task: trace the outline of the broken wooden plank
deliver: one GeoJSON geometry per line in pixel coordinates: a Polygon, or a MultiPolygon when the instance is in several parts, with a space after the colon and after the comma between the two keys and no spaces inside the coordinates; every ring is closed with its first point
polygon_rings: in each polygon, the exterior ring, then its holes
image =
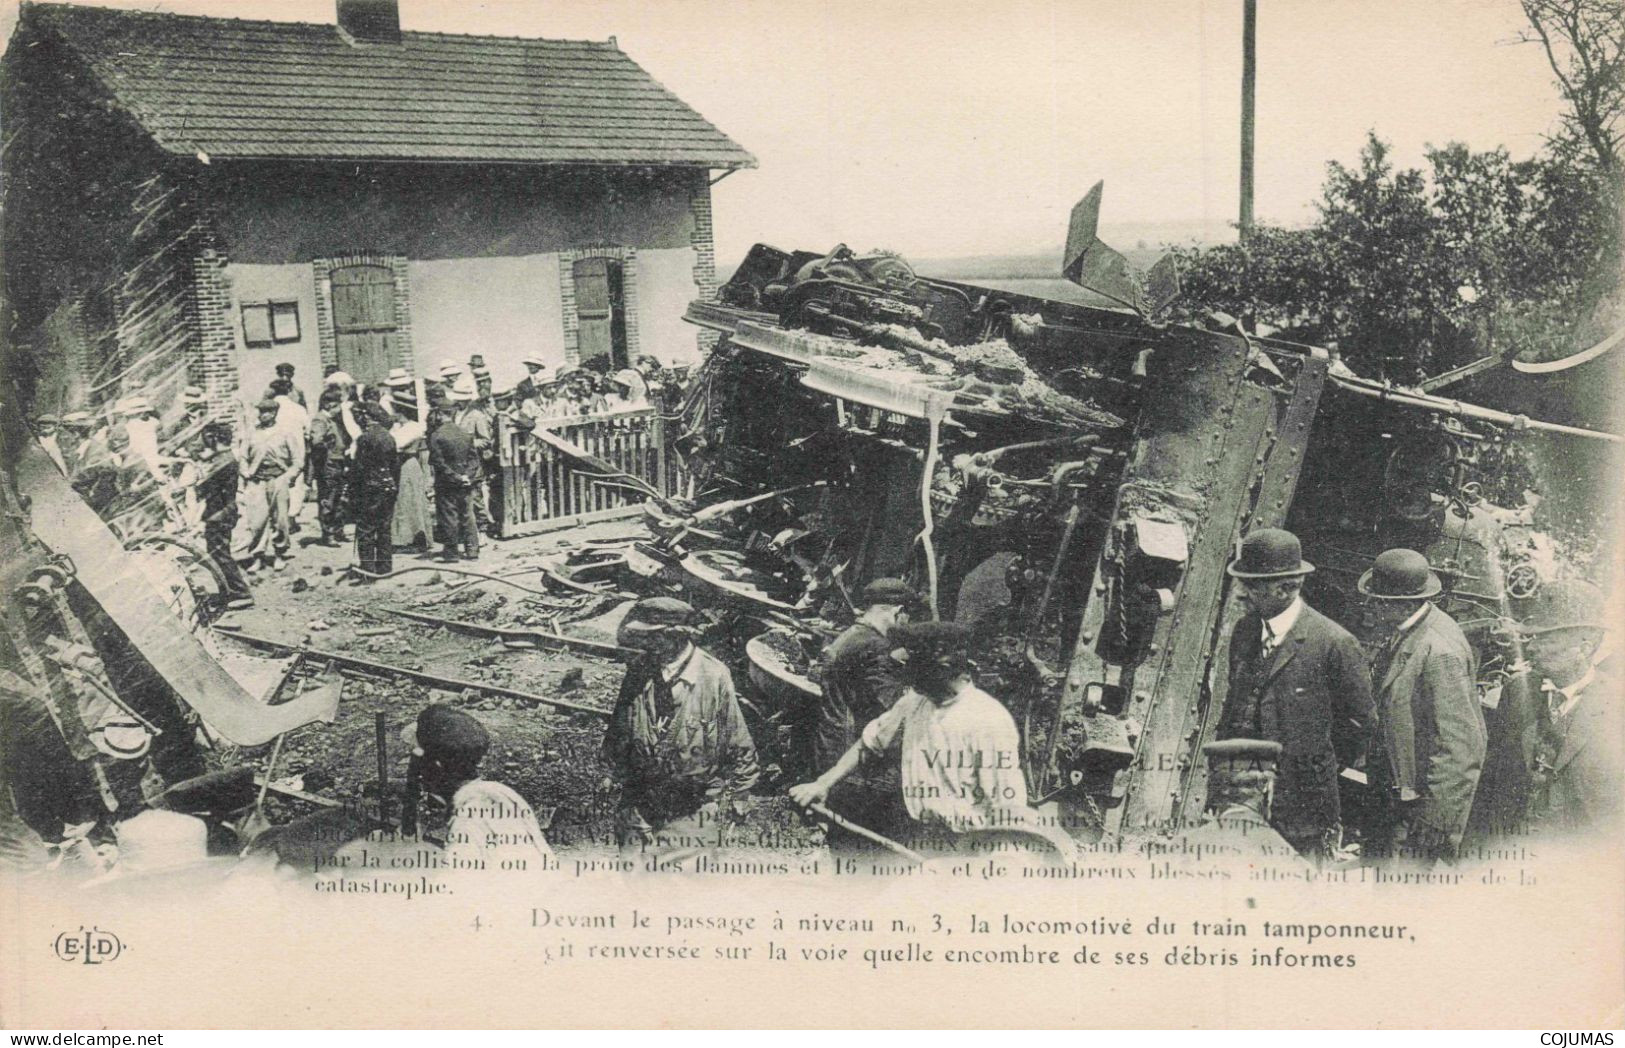
{"type": "Polygon", "coordinates": [[[283,796],[304,801],[328,808],[344,808],[343,802],[283,786],[268,781],[264,775],[254,775],[254,783],[263,790],[283,796]]]}
{"type": "Polygon", "coordinates": [[[583,713],[608,719],[611,711],[499,686],[436,675],[406,668],[359,658],[341,653],[318,650],[298,645],[255,636],[238,631],[221,630],[217,627],[216,632],[222,636],[264,649],[301,653],[312,659],[329,661],[336,666],[381,676],[402,678],[436,689],[458,693],[471,690],[482,694],[537,703],[577,713],[583,713]]]}
{"type": "Polygon", "coordinates": [[[166,602],[116,536],[75,491],[36,442],[25,441],[16,458],[17,490],[31,499],[31,530],[47,548],[83,568],[74,577],[172,690],[216,732],[235,745],[259,746],[290,730],[315,721],[332,721],[336,715],[337,695],[320,690],[276,707],[263,704],[246,691],[210,654],[166,602]]]}
{"type": "Polygon", "coordinates": [[[507,641],[526,641],[611,657],[620,657],[637,653],[610,643],[533,630],[507,628],[478,623],[442,618],[415,611],[387,607],[380,610],[426,625],[507,641]]]}

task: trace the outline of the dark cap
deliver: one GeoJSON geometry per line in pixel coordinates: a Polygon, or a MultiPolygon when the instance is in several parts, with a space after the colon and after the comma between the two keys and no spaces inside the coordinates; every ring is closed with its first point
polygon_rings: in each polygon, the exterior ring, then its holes
{"type": "Polygon", "coordinates": [[[1283,749],[1279,742],[1244,738],[1235,738],[1212,742],[1204,745],[1203,750],[1212,771],[1220,772],[1228,770],[1273,771],[1283,749]]]}
{"type": "Polygon", "coordinates": [[[1385,551],[1376,558],[1371,569],[1365,572],[1358,581],[1357,589],[1363,595],[1371,598],[1389,600],[1413,600],[1431,598],[1442,591],[1442,583],[1423,554],[1410,549],[1396,548],[1385,551]]]}
{"type": "Polygon", "coordinates": [[[288,362],[281,362],[276,365],[275,372],[280,375],[290,375],[295,372],[295,368],[293,364],[288,362]]]}
{"type": "Polygon", "coordinates": [[[859,593],[857,603],[859,608],[864,609],[876,605],[891,605],[908,606],[914,604],[918,599],[916,594],[903,580],[895,578],[880,578],[872,581],[863,587],[859,593]]]}
{"type": "Polygon", "coordinates": [[[898,626],[889,633],[889,639],[908,653],[910,657],[936,658],[965,655],[971,644],[973,633],[967,626],[951,621],[929,621],[898,626]]]}
{"type": "Polygon", "coordinates": [[[628,611],[621,626],[622,630],[638,632],[651,632],[692,625],[698,616],[693,607],[680,599],[669,597],[654,597],[637,601],[628,611]]]}
{"type": "Polygon", "coordinates": [[[425,708],[419,713],[415,724],[403,729],[402,738],[413,750],[429,756],[476,764],[489,749],[490,737],[483,725],[468,713],[446,704],[434,704],[425,708]]]}
{"type": "Polygon", "coordinates": [[[258,789],[254,781],[254,769],[248,765],[209,773],[170,785],[156,800],[156,805],[172,811],[190,814],[222,814],[236,811],[253,804],[257,797],[258,789]]]}
{"type": "Polygon", "coordinates": [[[1237,557],[1228,568],[1228,573],[1233,577],[1244,579],[1283,578],[1309,574],[1315,570],[1313,565],[1302,559],[1299,539],[1292,532],[1276,528],[1261,528],[1250,532],[1240,543],[1237,557]]]}
{"type": "Polygon", "coordinates": [[[273,399],[264,399],[257,403],[257,410],[261,412],[268,411],[280,411],[280,405],[273,399]]]}

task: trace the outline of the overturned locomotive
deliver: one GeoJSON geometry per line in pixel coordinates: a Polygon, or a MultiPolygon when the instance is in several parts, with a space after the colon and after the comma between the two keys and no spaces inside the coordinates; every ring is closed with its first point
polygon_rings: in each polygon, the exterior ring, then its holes
{"type": "MultiPolygon", "coordinates": [[[[1029,797],[1058,805],[1065,824],[1088,836],[1148,834],[1199,818],[1207,799],[1200,747],[1212,737],[1226,700],[1225,642],[1238,613],[1225,569],[1242,533],[1282,525],[1303,536],[1306,556],[1321,567],[1306,587],[1309,601],[1370,642],[1353,583],[1382,548],[1421,549],[1446,581],[1441,606],[1460,622],[1477,650],[1490,749],[1473,821],[1486,834],[1522,817],[1529,788],[1529,750],[1541,716],[1513,627],[1524,602],[1559,568],[1548,539],[1532,527],[1526,441],[1617,439],[1362,379],[1328,350],[1255,335],[1227,316],[1184,327],[1152,319],[1173,292],[1161,265],[1143,285],[1093,233],[1099,188],[1076,212],[1063,270],[1101,304],[1065,303],[957,281],[924,278],[893,253],[783,251],[758,243],[713,300],[692,303],[686,318],[722,336],[685,406],[680,447],[698,490],[715,499],[770,495],[755,503],[746,556],[711,564],[711,572],[761,584],[781,610],[803,612],[748,644],[753,674],[776,706],[762,715],[791,737],[815,694],[816,624],[850,617],[850,594],[870,578],[903,574],[929,596],[933,614],[975,627],[979,681],[1007,704],[1020,727],[1029,797]]],[[[1349,805],[1361,803],[1362,775],[1354,768],[1343,777],[1349,805]]]]}

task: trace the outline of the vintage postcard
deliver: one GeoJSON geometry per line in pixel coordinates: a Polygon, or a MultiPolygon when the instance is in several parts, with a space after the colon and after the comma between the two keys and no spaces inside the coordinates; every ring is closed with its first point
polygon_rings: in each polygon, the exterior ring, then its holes
{"type": "Polygon", "coordinates": [[[1619,641],[1624,40],[1614,0],[818,0],[503,0],[8,0],[0,5],[0,296],[0,1026],[40,1030],[638,1027],[1603,1028],[1625,1019],[1625,709],[1619,641]]]}

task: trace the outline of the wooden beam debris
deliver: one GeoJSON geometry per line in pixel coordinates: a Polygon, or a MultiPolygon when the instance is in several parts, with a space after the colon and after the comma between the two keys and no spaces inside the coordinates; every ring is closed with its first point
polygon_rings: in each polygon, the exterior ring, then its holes
{"type": "Polygon", "coordinates": [[[406,668],[359,658],[342,653],[320,650],[260,637],[233,630],[220,629],[217,625],[216,634],[262,649],[304,654],[308,659],[377,676],[392,677],[408,680],[436,689],[457,693],[469,692],[529,702],[607,719],[612,715],[611,711],[500,686],[440,676],[406,668]]]}
{"type": "Polygon", "coordinates": [[[424,625],[447,628],[455,631],[507,641],[528,641],[544,646],[548,645],[616,658],[636,653],[611,643],[535,630],[507,628],[478,623],[442,618],[415,611],[387,607],[380,610],[424,625]]]}

